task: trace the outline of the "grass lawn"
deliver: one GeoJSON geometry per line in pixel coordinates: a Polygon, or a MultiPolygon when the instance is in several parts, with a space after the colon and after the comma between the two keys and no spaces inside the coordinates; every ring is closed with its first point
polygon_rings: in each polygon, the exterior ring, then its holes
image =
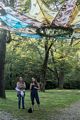
{"type": "Polygon", "coordinates": [[[29,93],[30,95],[29,91],[26,91],[26,95],[25,100],[26,108],[25,110],[19,109],[21,110],[18,110],[17,105],[17,101],[16,92],[14,91],[6,91],[7,100],[6,98],[6,100],[2,99],[0,99],[0,110],[3,110],[11,113],[14,117],[19,118],[20,116],[21,120],[49,120],[50,117],[53,118],[52,120],[54,120],[54,116],[53,114],[55,114],[58,110],[62,108],[67,107],[71,104],[79,100],[80,100],[80,91],[78,90],[51,90],[47,91],[45,93],[41,93],[40,91],[39,96],[40,94],[41,107],[39,111],[36,104],[35,105],[35,111],[32,113],[31,114],[27,112],[27,110],[31,105],[30,97],[29,93]]]}

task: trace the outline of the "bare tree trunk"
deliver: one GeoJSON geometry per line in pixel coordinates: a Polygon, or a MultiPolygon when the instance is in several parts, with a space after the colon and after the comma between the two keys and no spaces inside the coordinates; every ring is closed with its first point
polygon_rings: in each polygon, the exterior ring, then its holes
{"type": "Polygon", "coordinates": [[[56,62],[54,56],[53,50],[51,48],[51,50],[50,53],[51,51],[52,61],[54,65],[54,75],[56,79],[58,82],[57,81],[59,87],[59,76],[58,71],[56,66],[56,62]]]}
{"type": "Polygon", "coordinates": [[[49,54],[49,51],[46,51],[45,54],[44,62],[42,66],[42,88],[41,86],[43,92],[44,90],[45,92],[46,79],[47,66],[49,54]]]}
{"type": "Polygon", "coordinates": [[[0,31],[0,96],[1,98],[5,98],[6,97],[5,94],[5,86],[4,75],[4,71],[5,59],[6,45],[6,31],[2,31],[1,33],[0,31]]]}
{"type": "Polygon", "coordinates": [[[63,50],[64,43],[65,42],[61,41],[61,46],[62,50],[61,48],[61,54],[60,59],[62,60],[60,60],[59,73],[59,80],[58,87],[59,89],[63,89],[64,83],[64,67],[65,63],[64,54],[64,48],[63,50]]]}
{"type": "Polygon", "coordinates": [[[64,60],[61,60],[59,72],[59,80],[58,87],[59,89],[63,89],[64,83],[64,60]]]}
{"type": "Polygon", "coordinates": [[[42,67],[42,82],[41,80],[42,84],[42,88],[41,86],[43,92],[45,92],[46,79],[47,67],[49,55],[49,52],[53,44],[53,43],[52,41],[50,45],[49,46],[48,41],[49,43],[48,38],[45,42],[45,52],[44,61],[42,67]]]}
{"type": "MultiPolygon", "coordinates": [[[[54,66],[54,75],[56,79],[58,82],[58,87],[59,89],[63,89],[64,83],[64,66],[65,62],[63,54],[63,50],[63,48],[61,52],[62,52],[61,56],[60,57],[61,60],[60,61],[58,68],[58,69],[57,71],[56,62],[54,56],[53,50],[51,48],[51,53],[52,59],[54,66]]],[[[63,46],[63,43],[60,44],[63,46]]]]}

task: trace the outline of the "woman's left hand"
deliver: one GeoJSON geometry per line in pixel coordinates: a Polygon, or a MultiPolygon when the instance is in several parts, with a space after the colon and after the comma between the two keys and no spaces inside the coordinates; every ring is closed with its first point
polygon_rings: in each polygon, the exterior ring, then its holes
{"type": "Polygon", "coordinates": [[[37,89],[39,88],[35,87],[33,88],[37,89]]]}

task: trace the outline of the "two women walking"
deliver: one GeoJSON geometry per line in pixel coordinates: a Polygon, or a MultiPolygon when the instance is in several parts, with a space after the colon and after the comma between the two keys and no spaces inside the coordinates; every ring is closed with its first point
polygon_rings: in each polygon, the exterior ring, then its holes
{"type": "MultiPolygon", "coordinates": [[[[25,102],[24,98],[25,100],[25,93],[26,85],[22,77],[19,77],[19,79],[17,83],[16,88],[18,100],[18,108],[20,109],[22,106],[22,109],[25,109],[25,105],[24,100],[25,102]]],[[[40,88],[39,84],[35,78],[32,78],[32,80],[30,86],[30,95],[32,107],[31,107],[33,112],[34,108],[34,101],[35,99],[39,108],[40,105],[40,100],[39,99],[38,90],[40,90],[40,88]]]]}

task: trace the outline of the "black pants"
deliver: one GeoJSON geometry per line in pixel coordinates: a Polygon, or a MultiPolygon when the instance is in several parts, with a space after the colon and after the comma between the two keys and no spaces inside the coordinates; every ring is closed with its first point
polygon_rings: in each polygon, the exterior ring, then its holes
{"type": "Polygon", "coordinates": [[[33,106],[34,104],[34,98],[36,100],[37,104],[40,104],[38,93],[39,92],[31,92],[31,101],[33,106]]]}

